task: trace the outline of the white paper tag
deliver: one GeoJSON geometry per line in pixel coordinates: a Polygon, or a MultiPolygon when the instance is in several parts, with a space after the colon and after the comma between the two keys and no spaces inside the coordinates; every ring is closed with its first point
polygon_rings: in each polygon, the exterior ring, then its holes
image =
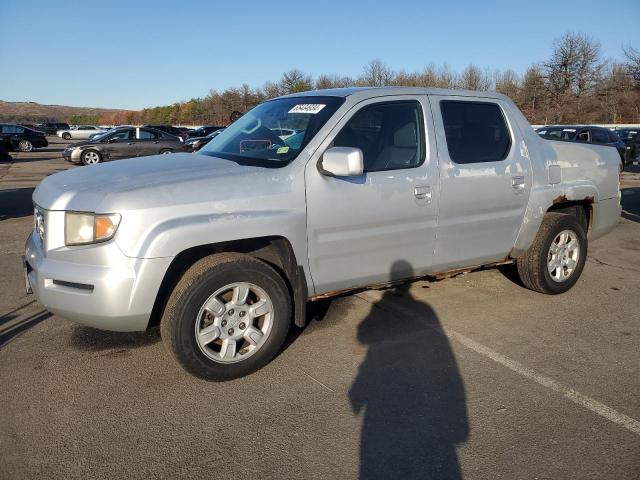
{"type": "Polygon", "coordinates": [[[323,104],[298,104],[293,107],[288,113],[300,113],[317,114],[327,105],[323,104]]]}

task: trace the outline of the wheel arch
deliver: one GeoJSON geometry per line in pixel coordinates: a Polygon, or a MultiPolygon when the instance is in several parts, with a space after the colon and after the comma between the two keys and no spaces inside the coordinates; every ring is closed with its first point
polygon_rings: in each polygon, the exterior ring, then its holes
{"type": "Polygon", "coordinates": [[[204,257],[218,253],[228,252],[241,253],[260,259],[275,269],[284,279],[292,299],[293,315],[293,321],[296,326],[303,328],[306,324],[306,304],[308,296],[308,288],[305,274],[302,266],[298,263],[292,246],[287,238],[279,236],[267,236],[220,242],[195,246],[185,249],[175,256],[165,273],[155,300],[149,322],[149,327],[159,325],[166,303],[173,289],[184,273],[196,262],[204,257]]]}

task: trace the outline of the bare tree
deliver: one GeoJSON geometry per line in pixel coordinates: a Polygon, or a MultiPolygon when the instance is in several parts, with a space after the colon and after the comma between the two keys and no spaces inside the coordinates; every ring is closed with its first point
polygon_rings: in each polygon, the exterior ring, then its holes
{"type": "Polygon", "coordinates": [[[639,50],[630,45],[623,47],[623,53],[626,60],[625,65],[629,72],[637,83],[640,84],[640,50],[639,50]]]}
{"type": "Polygon", "coordinates": [[[393,79],[394,74],[392,69],[385,64],[379,59],[373,59],[364,67],[362,76],[360,77],[359,81],[362,85],[379,87],[382,86],[390,85],[393,79]]]}
{"type": "Polygon", "coordinates": [[[486,91],[491,89],[493,83],[490,75],[486,71],[484,72],[478,67],[472,64],[471,64],[461,74],[459,82],[461,88],[471,90],[477,90],[486,91]]]}
{"type": "Polygon", "coordinates": [[[348,76],[328,75],[323,74],[318,77],[315,82],[315,88],[318,89],[337,88],[341,88],[348,87],[356,85],[356,81],[352,78],[348,76]]]}
{"type": "Polygon", "coordinates": [[[495,71],[495,89],[497,92],[505,94],[517,103],[520,101],[521,89],[521,82],[519,77],[514,70],[509,69],[503,72],[495,71]]]}
{"type": "Polygon", "coordinates": [[[520,97],[520,107],[527,118],[533,123],[548,123],[548,116],[546,110],[546,96],[547,90],[543,73],[538,66],[533,66],[528,68],[523,78],[520,97]]]}
{"type": "Polygon", "coordinates": [[[280,82],[281,90],[285,93],[293,93],[311,90],[313,84],[310,76],[297,69],[293,69],[284,73],[280,82]]]}
{"type": "Polygon", "coordinates": [[[543,65],[550,99],[555,108],[556,121],[560,122],[572,118],[580,117],[584,106],[584,97],[590,93],[601,77],[605,64],[600,57],[600,44],[584,34],[568,33],[553,42],[551,57],[543,65]]]}

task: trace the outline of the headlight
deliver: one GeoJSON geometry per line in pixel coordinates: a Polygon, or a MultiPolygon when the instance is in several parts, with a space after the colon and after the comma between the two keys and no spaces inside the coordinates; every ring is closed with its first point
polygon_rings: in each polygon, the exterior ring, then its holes
{"type": "Polygon", "coordinates": [[[73,212],[66,212],[65,217],[65,243],[67,246],[88,244],[100,242],[111,239],[114,235],[118,227],[121,217],[119,214],[100,214],[73,212]]]}

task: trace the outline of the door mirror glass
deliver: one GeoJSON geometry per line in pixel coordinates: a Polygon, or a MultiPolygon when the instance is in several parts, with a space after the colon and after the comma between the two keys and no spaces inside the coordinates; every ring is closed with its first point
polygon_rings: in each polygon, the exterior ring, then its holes
{"type": "Polygon", "coordinates": [[[331,176],[343,177],[352,176],[358,176],[362,175],[364,170],[363,153],[359,148],[349,147],[333,147],[326,150],[323,155],[320,165],[321,169],[321,173],[331,176]]]}

